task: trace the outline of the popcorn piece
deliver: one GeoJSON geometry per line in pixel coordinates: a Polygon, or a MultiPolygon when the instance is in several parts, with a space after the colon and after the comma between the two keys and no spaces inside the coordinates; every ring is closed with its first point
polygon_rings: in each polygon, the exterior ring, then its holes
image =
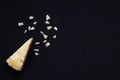
{"type": "Polygon", "coordinates": [[[36,28],[35,27],[31,27],[31,30],[35,30],[36,28]]]}
{"type": "Polygon", "coordinates": [[[56,27],[52,28],[57,31],[59,29],[56,27]]]}
{"type": "Polygon", "coordinates": [[[23,22],[19,22],[18,25],[19,26],[23,26],[25,24],[23,22]]]}
{"type": "Polygon", "coordinates": [[[50,22],[49,21],[45,21],[45,24],[50,24],[50,22]]]}
{"type": "Polygon", "coordinates": [[[52,26],[47,26],[47,30],[51,30],[52,28],[52,26]]]}
{"type": "Polygon", "coordinates": [[[48,35],[44,34],[43,35],[44,39],[47,39],[48,37],[48,35]]]}
{"type": "Polygon", "coordinates": [[[24,30],[25,35],[27,32],[27,30],[24,30]]]}
{"type": "Polygon", "coordinates": [[[29,18],[30,20],[34,19],[34,16],[29,16],[29,18]]]}
{"type": "Polygon", "coordinates": [[[49,15],[47,13],[46,17],[46,21],[47,20],[51,19],[49,15]]]}
{"type": "Polygon", "coordinates": [[[32,30],[31,29],[31,26],[28,26],[28,31],[32,30]]]}
{"type": "Polygon", "coordinates": [[[56,38],[56,35],[54,35],[53,38],[56,38]]]}
{"type": "Polygon", "coordinates": [[[38,24],[37,23],[37,21],[33,22],[34,25],[38,24]]]}
{"type": "Polygon", "coordinates": [[[39,32],[43,35],[44,39],[47,39],[48,37],[48,35],[44,34],[43,31],[41,31],[39,32]]]}
{"type": "Polygon", "coordinates": [[[34,51],[39,51],[39,49],[34,49],[34,51]]]}
{"type": "Polygon", "coordinates": [[[43,31],[40,31],[41,34],[44,34],[43,31]]]}
{"type": "Polygon", "coordinates": [[[35,51],[35,55],[38,56],[40,54],[36,52],[35,51]]]}
{"type": "Polygon", "coordinates": [[[44,45],[47,47],[51,46],[50,45],[50,42],[48,42],[44,45]]]}
{"type": "Polygon", "coordinates": [[[31,30],[35,30],[37,28],[29,26],[28,27],[29,32],[31,30]]]}
{"type": "Polygon", "coordinates": [[[41,43],[39,42],[35,42],[35,45],[39,45],[41,43]]]}
{"type": "Polygon", "coordinates": [[[43,43],[46,43],[47,41],[48,40],[44,40],[43,43]]]}

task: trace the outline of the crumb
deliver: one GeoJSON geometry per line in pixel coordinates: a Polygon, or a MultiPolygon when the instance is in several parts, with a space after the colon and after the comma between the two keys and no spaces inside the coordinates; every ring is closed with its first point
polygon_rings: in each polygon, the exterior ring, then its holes
{"type": "Polygon", "coordinates": [[[38,51],[39,53],[39,49],[34,49],[34,51],[38,51]]]}
{"type": "Polygon", "coordinates": [[[47,39],[48,37],[48,35],[44,34],[43,31],[41,31],[39,32],[43,35],[44,39],[47,39]]]}
{"type": "Polygon", "coordinates": [[[47,39],[48,37],[49,36],[45,34],[43,35],[44,39],[47,39]]]}
{"type": "Polygon", "coordinates": [[[34,19],[34,16],[29,16],[29,18],[30,20],[34,19]]]}
{"type": "Polygon", "coordinates": [[[47,30],[51,30],[52,28],[52,26],[47,26],[47,30]]]}
{"type": "Polygon", "coordinates": [[[25,24],[23,22],[19,22],[18,25],[19,26],[23,26],[25,24]]]}
{"type": "Polygon", "coordinates": [[[54,35],[53,38],[56,38],[56,35],[54,35]]]}
{"type": "Polygon", "coordinates": [[[43,43],[46,43],[47,41],[48,40],[44,40],[43,43]]]}
{"type": "Polygon", "coordinates": [[[50,42],[48,42],[44,45],[47,47],[51,46],[50,45],[50,42]]]}
{"type": "Polygon", "coordinates": [[[35,45],[39,45],[41,43],[39,42],[35,42],[35,45]]]}
{"type": "Polygon", "coordinates": [[[37,28],[29,26],[28,27],[29,32],[31,30],[35,30],[37,28]]]}
{"type": "Polygon", "coordinates": [[[31,30],[35,30],[36,28],[35,27],[31,27],[31,30]]]}
{"type": "Polygon", "coordinates": [[[40,31],[41,34],[44,34],[43,31],[40,31]]]}
{"type": "Polygon", "coordinates": [[[45,24],[50,24],[50,22],[49,21],[45,21],[45,24]]]}
{"type": "Polygon", "coordinates": [[[25,30],[24,32],[26,35],[27,31],[27,30],[25,30]]]}
{"type": "Polygon", "coordinates": [[[34,25],[38,24],[37,23],[37,21],[33,22],[34,25]]]}
{"type": "Polygon", "coordinates": [[[28,26],[28,31],[32,30],[31,29],[31,26],[28,26]]]}
{"type": "Polygon", "coordinates": [[[56,27],[52,28],[57,31],[59,29],[56,27]]]}
{"type": "Polygon", "coordinates": [[[36,52],[35,51],[35,55],[38,56],[40,54],[36,52]]]}
{"type": "Polygon", "coordinates": [[[46,21],[47,20],[51,19],[49,15],[47,13],[46,17],[46,21]]]}

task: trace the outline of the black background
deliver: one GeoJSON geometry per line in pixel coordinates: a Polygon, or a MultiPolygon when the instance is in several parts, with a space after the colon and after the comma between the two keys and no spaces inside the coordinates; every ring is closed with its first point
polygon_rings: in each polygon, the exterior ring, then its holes
{"type": "MultiPolygon", "coordinates": [[[[91,79],[100,80],[117,79],[119,75],[119,71],[120,65],[119,67],[120,41],[119,37],[120,35],[120,9],[119,2],[110,0],[78,0],[80,1],[74,0],[73,1],[67,0],[15,0],[3,1],[1,0],[0,3],[0,80],[86,80],[91,79]],[[17,49],[30,37],[37,35],[37,33],[35,34],[30,35],[26,35],[23,33],[23,29],[18,28],[17,23],[20,20],[27,20],[28,16],[32,15],[36,16],[39,20],[41,24],[40,26],[42,26],[42,21],[46,14],[50,14],[53,21],[53,24],[57,26],[59,30],[57,33],[57,39],[53,41],[52,45],[48,48],[40,47],[40,56],[36,57],[33,51],[34,45],[33,45],[29,54],[27,60],[23,69],[21,72],[17,72],[11,68],[7,66],[5,60],[17,49]],[[115,56],[117,57],[113,57],[113,53],[115,56]]],[[[34,40],[38,40],[40,39],[36,36],[34,40]]]]}

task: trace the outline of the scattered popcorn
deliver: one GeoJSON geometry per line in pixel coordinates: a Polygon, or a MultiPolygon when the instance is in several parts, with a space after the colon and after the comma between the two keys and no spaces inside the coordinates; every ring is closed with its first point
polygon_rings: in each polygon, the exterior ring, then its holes
{"type": "Polygon", "coordinates": [[[47,13],[46,17],[46,21],[47,20],[51,19],[49,15],[47,13]]]}
{"type": "Polygon", "coordinates": [[[47,26],[47,30],[51,30],[52,28],[52,26],[47,26]]]}
{"type": "Polygon", "coordinates": [[[35,25],[38,23],[36,21],[32,23],[35,25]]]}
{"type": "Polygon", "coordinates": [[[25,35],[27,32],[27,30],[24,30],[25,35]]]}
{"type": "Polygon", "coordinates": [[[48,42],[44,45],[47,47],[51,46],[50,45],[50,43],[48,42]]]}
{"type": "Polygon", "coordinates": [[[59,29],[56,27],[52,28],[57,31],[59,29]]]}
{"type": "Polygon", "coordinates": [[[33,50],[39,52],[39,49],[35,49],[33,50]]]}
{"type": "Polygon", "coordinates": [[[34,19],[34,16],[29,16],[29,18],[30,20],[34,19]]]}
{"type": "Polygon", "coordinates": [[[54,35],[53,38],[56,38],[56,35],[54,35]]]}
{"type": "Polygon", "coordinates": [[[18,25],[19,26],[23,26],[25,24],[23,22],[19,22],[18,25]]]}
{"type": "Polygon", "coordinates": [[[45,24],[50,24],[50,22],[49,21],[45,21],[45,24]]]}
{"type": "Polygon", "coordinates": [[[35,55],[38,56],[40,54],[36,52],[35,51],[35,55]]]}
{"type": "Polygon", "coordinates": [[[39,42],[35,42],[35,45],[39,45],[41,43],[39,42]]]}
{"type": "MultiPolygon", "coordinates": [[[[34,29],[37,29],[36,25],[40,22],[35,21],[34,18],[36,17],[32,16],[29,16],[29,21],[30,19],[32,21],[32,25],[30,21],[30,25],[31,24],[30,26],[28,22],[28,29],[25,29],[24,31],[25,35],[28,31],[31,31],[32,34],[32,31],[30,30],[33,30],[38,31],[34,29]],[[34,21],[33,22],[33,20],[34,20],[34,21]]],[[[44,28],[42,32],[41,30],[40,32],[42,35],[44,39],[42,45],[43,43],[45,47],[48,47],[52,44],[49,42],[48,41],[47,39],[50,37],[53,38],[54,39],[58,37],[54,34],[52,37],[51,35],[49,36],[50,35],[46,34],[46,32],[44,33],[44,28]]],[[[46,24],[46,28],[45,32],[47,30],[51,30],[52,29],[56,31],[59,29],[55,26],[52,26],[52,25],[49,20],[52,18],[47,14],[46,13],[45,20],[44,24],[46,24]]],[[[35,53],[36,56],[40,54],[38,53],[39,51],[39,49],[34,49],[35,53]]],[[[36,46],[37,46],[42,43],[38,41],[33,44],[36,46]]],[[[19,21],[18,26],[23,26],[24,24],[24,22],[20,22],[19,21]]],[[[51,32],[52,31],[50,31],[50,32],[51,32]]]]}
{"type": "Polygon", "coordinates": [[[46,43],[47,41],[48,40],[44,40],[43,43],[46,43]]]}

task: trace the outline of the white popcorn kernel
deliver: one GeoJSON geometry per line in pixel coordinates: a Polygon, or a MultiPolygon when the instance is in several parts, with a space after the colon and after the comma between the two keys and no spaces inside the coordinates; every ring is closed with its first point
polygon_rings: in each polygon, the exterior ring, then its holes
{"type": "Polygon", "coordinates": [[[35,55],[38,56],[40,54],[36,52],[35,51],[35,55]]]}
{"type": "Polygon", "coordinates": [[[25,35],[27,32],[27,30],[24,30],[25,35]]]}
{"type": "Polygon", "coordinates": [[[23,22],[19,22],[18,25],[19,26],[23,26],[25,24],[23,22]]]}
{"type": "Polygon", "coordinates": [[[41,35],[42,34],[44,39],[47,39],[48,37],[48,35],[44,34],[43,31],[40,31],[41,35]]]}
{"type": "Polygon", "coordinates": [[[33,50],[39,52],[39,49],[35,49],[33,50]]]}
{"type": "Polygon", "coordinates": [[[37,21],[33,22],[34,25],[38,24],[37,23],[37,21]]]}
{"type": "Polygon", "coordinates": [[[47,20],[51,19],[49,15],[47,13],[46,17],[46,21],[47,20]]]}
{"type": "Polygon", "coordinates": [[[47,39],[48,37],[49,36],[45,34],[43,35],[44,39],[47,39]]]}
{"type": "Polygon", "coordinates": [[[47,26],[47,30],[51,30],[52,28],[52,26],[47,26]]]}
{"type": "Polygon", "coordinates": [[[39,42],[35,42],[35,45],[39,45],[41,43],[39,42]]]}
{"type": "Polygon", "coordinates": [[[52,28],[57,31],[59,29],[56,27],[52,28]]]}
{"type": "Polygon", "coordinates": [[[44,34],[43,31],[41,31],[39,32],[43,35],[44,34]]]}
{"type": "Polygon", "coordinates": [[[29,16],[29,18],[30,20],[34,19],[34,16],[29,16]]]}
{"type": "Polygon", "coordinates": [[[35,30],[37,28],[29,26],[28,27],[29,32],[31,30],[35,30]]]}
{"type": "Polygon", "coordinates": [[[47,47],[51,46],[50,45],[50,42],[48,42],[44,45],[47,47]]]}
{"type": "Polygon", "coordinates": [[[49,21],[45,21],[45,24],[50,24],[50,22],[49,21]]]}
{"type": "Polygon", "coordinates": [[[31,26],[28,26],[28,30],[30,31],[31,30],[31,26]]]}
{"type": "Polygon", "coordinates": [[[46,43],[47,41],[48,40],[44,40],[43,43],[46,43]]]}
{"type": "Polygon", "coordinates": [[[35,30],[36,28],[35,27],[31,27],[30,31],[31,30],[35,30]]]}
{"type": "Polygon", "coordinates": [[[54,35],[53,38],[56,38],[56,35],[54,35]]]}

